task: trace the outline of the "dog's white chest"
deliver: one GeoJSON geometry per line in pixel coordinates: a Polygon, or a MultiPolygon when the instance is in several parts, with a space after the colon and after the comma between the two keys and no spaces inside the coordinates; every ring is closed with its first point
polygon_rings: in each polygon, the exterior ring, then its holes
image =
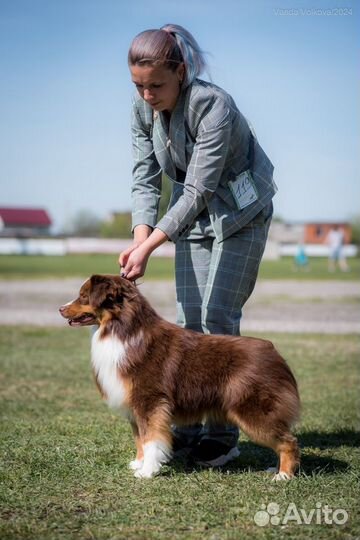
{"type": "Polygon", "coordinates": [[[123,343],[115,336],[109,336],[105,338],[99,338],[99,329],[93,335],[91,347],[91,356],[92,364],[98,383],[106,397],[108,405],[113,408],[123,408],[125,403],[126,397],[125,387],[119,375],[118,369],[125,360],[126,353],[126,349],[123,343]]]}

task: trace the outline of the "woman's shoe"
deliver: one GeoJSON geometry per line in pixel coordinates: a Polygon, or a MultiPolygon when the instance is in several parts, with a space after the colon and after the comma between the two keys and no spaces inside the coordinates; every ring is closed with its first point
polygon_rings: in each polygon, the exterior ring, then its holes
{"type": "Polygon", "coordinates": [[[240,449],[236,446],[232,446],[232,447],[213,439],[202,439],[192,451],[191,456],[197,464],[207,467],[220,467],[226,464],[236,458],[240,455],[240,449]]]}

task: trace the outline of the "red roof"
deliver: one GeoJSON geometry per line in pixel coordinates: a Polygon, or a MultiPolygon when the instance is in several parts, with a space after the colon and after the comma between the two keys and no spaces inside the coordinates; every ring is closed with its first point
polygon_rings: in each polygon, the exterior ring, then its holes
{"type": "Polygon", "coordinates": [[[51,225],[51,220],[48,214],[45,210],[41,209],[25,208],[8,208],[0,207],[0,216],[5,226],[39,226],[46,227],[51,225]]]}

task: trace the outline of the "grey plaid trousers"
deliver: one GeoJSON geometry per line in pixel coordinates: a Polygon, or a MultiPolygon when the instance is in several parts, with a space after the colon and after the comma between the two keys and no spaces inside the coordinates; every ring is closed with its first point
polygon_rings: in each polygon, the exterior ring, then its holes
{"type": "MultiPolygon", "coordinates": [[[[210,223],[209,217],[205,212],[200,216],[188,236],[176,242],[175,268],[176,276],[177,310],[177,322],[180,326],[204,333],[239,335],[242,307],[253,291],[265,246],[273,210],[272,201],[249,223],[231,236],[218,243],[210,223]]],[[[238,430],[231,426],[223,426],[207,424],[203,429],[201,425],[175,428],[175,436],[183,440],[184,445],[200,435],[205,438],[213,438],[231,446],[235,446],[239,435],[238,430]]]]}

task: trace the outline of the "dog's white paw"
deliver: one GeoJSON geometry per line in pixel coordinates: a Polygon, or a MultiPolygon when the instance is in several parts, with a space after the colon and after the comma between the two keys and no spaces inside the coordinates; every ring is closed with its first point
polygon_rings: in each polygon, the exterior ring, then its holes
{"type": "Polygon", "coordinates": [[[151,478],[159,473],[161,466],[169,460],[171,453],[171,449],[169,449],[168,445],[161,441],[148,441],[144,446],[144,459],[142,467],[135,472],[134,476],[137,478],[151,478]]]}
{"type": "Polygon", "coordinates": [[[135,471],[141,469],[143,465],[143,460],[135,459],[136,460],[132,460],[129,464],[129,467],[130,469],[135,471]]]}
{"type": "Polygon", "coordinates": [[[159,471],[155,471],[143,468],[139,469],[135,471],[134,476],[136,478],[151,478],[155,476],[159,471]]]}
{"type": "Polygon", "coordinates": [[[283,472],[278,472],[280,473],[275,474],[271,481],[273,481],[277,482],[278,481],[286,481],[291,479],[291,478],[287,473],[283,472]]]}

